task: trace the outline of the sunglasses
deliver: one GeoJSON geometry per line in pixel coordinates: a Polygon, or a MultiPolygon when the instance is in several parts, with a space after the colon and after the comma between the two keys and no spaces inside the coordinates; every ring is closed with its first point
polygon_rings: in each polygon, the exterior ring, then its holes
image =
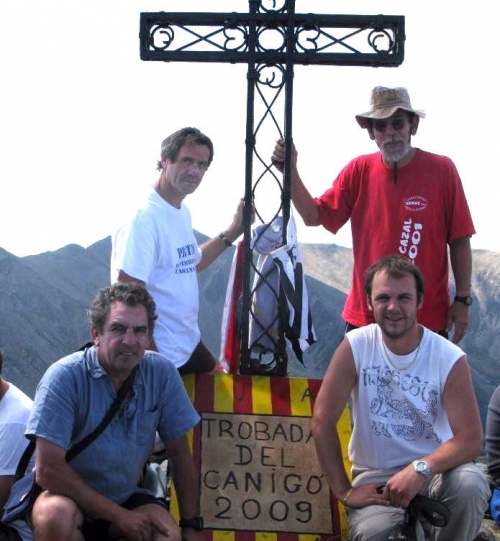
{"type": "Polygon", "coordinates": [[[390,124],[394,130],[398,130],[402,129],[405,125],[405,118],[394,118],[389,121],[385,120],[377,120],[373,122],[373,126],[375,130],[382,133],[386,131],[388,124],[390,124]]]}

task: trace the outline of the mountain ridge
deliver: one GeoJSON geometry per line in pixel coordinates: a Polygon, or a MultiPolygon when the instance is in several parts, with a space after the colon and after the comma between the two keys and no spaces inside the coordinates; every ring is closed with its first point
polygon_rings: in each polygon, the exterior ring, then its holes
{"type": "MultiPolygon", "coordinates": [[[[0,304],[2,323],[0,327],[0,347],[5,355],[4,376],[33,397],[36,385],[48,366],[60,358],[77,349],[90,339],[86,311],[98,289],[110,284],[109,262],[111,242],[108,236],[85,249],[73,243],[55,251],[20,258],[0,248],[0,274],[4,286],[0,304]]],[[[303,366],[293,358],[290,364],[290,376],[322,378],[334,350],[343,337],[344,325],[340,315],[347,291],[350,286],[352,267],[352,250],[331,244],[301,244],[300,249],[318,341],[305,352],[303,366]]],[[[500,254],[483,250],[473,250],[473,289],[475,301],[471,308],[470,331],[461,344],[468,355],[482,417],[484,418],[489,397],[500,380],[500,282],[500,254]]],[[[200,327],[204,341],[216,356],[219,352],[222,312],[233,249],[227,251],[207,269],[199,274],[200,292],[200,327]]],[[[199,243],[208,238],[200,233],[196,233],[199,243]]]]}

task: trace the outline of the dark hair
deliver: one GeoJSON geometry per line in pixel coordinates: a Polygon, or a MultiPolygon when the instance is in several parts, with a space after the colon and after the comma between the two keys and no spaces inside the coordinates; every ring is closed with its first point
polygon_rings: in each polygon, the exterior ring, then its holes
{"type": "Polygon", "coordinates": [[[385,271],[390,277],[398,279],[402,278],[408,275],[412,275],[415,279],[417,294],[417,298],[419,302],[423,297],[425,289],[424,278],[419,268],[407,258],[398,254],[392,254],[382,258],[369,267],[365,274],[364,285],[364,289],[367,296],[371,298],[373,278],[378,272],[385,271]]]}
{"type": "Polygon", "coordinates": [[[135,282],[127,282],[125,283],[118,283],[100,290],[92,302],[88,311],[89,322],[91,327],[96,329],[99,333],[103,332],[105,322],[110,310],[110,306],[115,302],[121,302],[128,306],[136,306],[141,305],[145,307],[147,312],[149,331],[152,333],[154,329],[154,324],[157,317],[156,312],[156,307],[153,299],[147,290],[144,286],[135,282]]]}
{"type": "Polygon", "coordinates": [[[163,168],[161,161],[167,159],[171,162],[175,162],[182,147],[186,145],[203,145],[208,147],[210,154],[208,166],[213,161],[214,149],[213,144],[209,137],[203,134],[199,129],[191,127],[187,127],[179,130],[170,135],[162,142],[161,149],[161,159],[157,163],[157,170],[161,171],[163,168]]]}

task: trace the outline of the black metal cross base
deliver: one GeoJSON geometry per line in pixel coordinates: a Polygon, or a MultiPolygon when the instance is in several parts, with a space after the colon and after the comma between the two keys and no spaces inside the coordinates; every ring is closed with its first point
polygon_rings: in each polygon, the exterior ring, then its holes
{"type": "MultiPolygon", "coordinates": [[[[283,244],[287,243],[286,230],[290,215],[290,167],[292,140],[293,66],[311,64],[355,66],[392,67],[400,65],[404,57],[404,16],[360,15],[295,14],[295,0],[249,0],[249,13],[141,13],[140,26],[140,51],[142,60],[173,62],[203,62],[248,63],[245,190],[245,218],[243,277],[243,303],[241,327],[242,346],[239,368],[240,373],[260,373],[250,353],[260,344],[249,342],[249,318],[257,319],[251,300],[255,292],[250,284],[252,275],[258,273],[250,247],[251,233],[250,203],[254,203],[258,219],[265,224],[281,213],[283,220],[283,244]],[[278,178],[268,159],[261,157],[270,154],[270,148],[259,150],[257,137],[266,122],[276,131],[276,138],[285,138],[284,178],[278,178]],[[276,182],[281,196],[275,214],[269,219],[264,219],[259,211],[258,198],[260,187],[269,190],[263,178],[276,182]],[[284,115],[280,123],[272,112],[282,92],[284,93],[284,115]],[[256,97],[260,98],[260,119],[255,123],[256,97]]],[[[280,363],[279,375],[283,375],[283,359],[287,359],[285,336],[286,324],[283,317],[277,317],[278,332],[277,336],[264,326],[261,335],[273,341],[275,360],[280,363]]],[[[276,291],[277,315],[282,314],[284,308],[281,293],[276,291]]]]}

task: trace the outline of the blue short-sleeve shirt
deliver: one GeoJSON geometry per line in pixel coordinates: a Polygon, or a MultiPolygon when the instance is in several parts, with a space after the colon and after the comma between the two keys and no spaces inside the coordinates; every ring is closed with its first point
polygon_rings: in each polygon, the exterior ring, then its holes
{"type": "MultiPolygon", "coordinates": [[[[117,503],[122,503],[138,490],[137,483],[146,460],[152,448],[157,431],[164,442],[177,439],[185,434],[199,422],[199,416],[188,397],[181,379],[174,365],[159,354],[148,351],[140,362],[135,377],[132,396],[123,403],[120,409],[100,436],[89,446],[70,462],[71,466],[88,485],[117,503]]],[[[95,347],[82,351],[64,358],[50,366],[38,386],[26,431],[26,435],[41,437],[67,450],[97,428],[117,396],[111,380],[98,361],[95,347]]]]}

